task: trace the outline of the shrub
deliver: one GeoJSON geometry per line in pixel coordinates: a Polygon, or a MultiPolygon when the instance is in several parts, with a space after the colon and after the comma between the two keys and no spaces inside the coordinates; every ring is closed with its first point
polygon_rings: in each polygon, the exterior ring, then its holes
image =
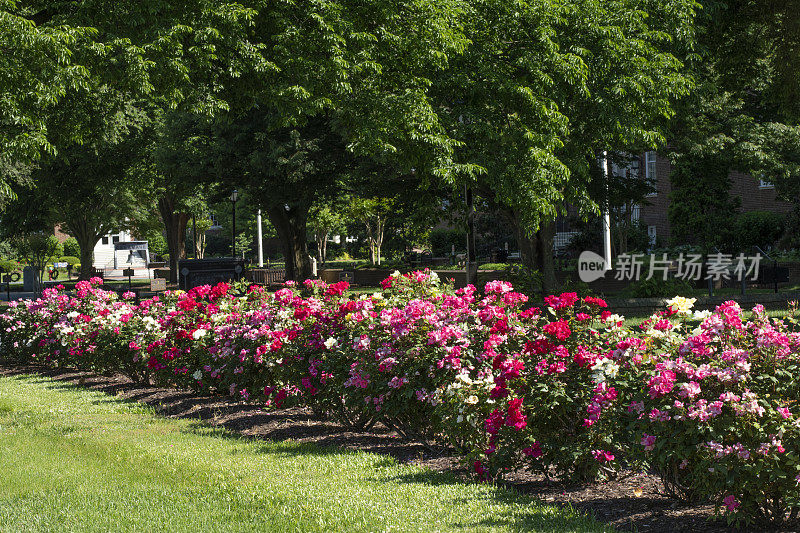
{"type": "Polygon", "coordinates": [[[380,293],[349,296],[347,282],[328,285],[318,280],[287,284],[272,295],[258,287],[222,284],[166,293],[135,305],[132,292],[121,297],[100,287],[100,279],[75,284],[75,298],[47,288],[40,300],[12,304],[0,317],[0,346],[7,356],[105,372],[122,372],[137,379],[274,406],[302,405],[356,427],[368,427],[379,419],[408,437],[425,442],[435,439],[453,444],[481,480],[496,480],[517,467],[579,480],[614,477],[620,467],[644,465],[660,474],[668,490],[678,497],[712,502],[734,522],[793,520],[800,511],[800,334],[792,331],[795,322],[768,318],[759,306],[748,323],[737,304],[728,301],[712,312],[691,313],[692,299],[672,298],[667,309],[644,321],[637,332],[623,327],[622,317],[612,314],[601,299],[569,293],[546,297],[544,308],[525,308],[528,299],[505,280],[490,281],[481,293],[472,285],[456,291],[431,272],[413,272],[384,279],[380,293]]]}
{"type": "Polygon", "coordinates": [[[68,257],[80,257],[80,248],[77,240],[73,237],[68,237],[63,243],[63,254],[68,257]]]}
{"type": "Polygon", "coordinates": [[[691,285],[684,279],[671,277],[664,280],[659,277],[655,276],[649,279],[643,279],[636,282],[626,288],[623,292],[625,296],[637,298],[664,298],[672,296],[676,294],[684,294],[691,293],[692,289],[691,285]]]}
{"type": "Polygon", "coordinates": [[[449,229],[435,229],[430,232],[429,238],[433,257],[439,257],[450,256],[452,249],[454,244],[457,253],[463,252],[466,246],[466,234],[463,230],[449,229]]]}
{"type": "Polygon", "coordinates": [[[11,260],[0,260],[0,272],[5,273],[9,273],[17,271],[21,268],[18,262],[11,260]]]}
{"type": "Polygon", "coordinates": [[[501,280],[510,282],[516,289],[527,296],[532,297],[540,294],[542,278],[540,273],[525,266],[518,263],[496,264],[488,263],[482,266],[490,266],[495,267],[495,271],[490,274],[482,274],[479,266],[478,282],[484,284],[492,280],[501,280]]]}
{"type": "Polygon", "coordinates": [[[756,246],[763,248],[770,248],[777,243],[784,233],[787,217],[782,214],[764,211],[752,211],[739,214],[735,222],[734,243],[734,249],[741,250],[749,250],[756,246]]]}
{"type": "Polygon", "coordinates": [[[77,266],[75,265],[80,265],[80,260],[78,257],[72,256],[62,256],[56,261],[59,262],[66,263],[70,265],[73,269],[77,266]]]}
{"type": "Polygon", "coordinates": [[[491,327],[483,363],[476,368],[463,371],[443,394],[443,418],[448,424],[446,434],[465,449],[476,474],[483,479],[495,479],[507,471],[521,466],[547,474],[554,470],[560,476],[582,480],[614,476],[621,447],[614,439],[614,429],[617,419],[617,391],[607,382],[606,376],[616,376],[619,366],[606,356],[607,345],[624,336],[617,317],[604,310],[605,302],[595,298],[580,299],[573,292],[547,298],[548,308],[544,311],[534,308],[514,316],[495,316],[489,323],[491,327]],[[498,343],[498,337],[521,328],[528,333],[513,342],[498,343]]]}
{"type": "Polygon", "coordinates": [[[762,306],[756,306],[752,322],[744,323],[739,305],[730,301],[721,305],[696,328],[687,320],[676,324],[663,319],[649,325],[642,338],[652,345],[651,354],[630,367],[630,373],[641,385],[632,388],[628,411],[634,440],[640,438],[638,451],[660,475],[668,491],[682,499],[715,501],[718,510],[723,506],[730,522],[745,523],[761,520],[780,523],[797,517],[800,507],[800,404],[800,335],[788,331],[785,321],[767,318],[762,306]]]}

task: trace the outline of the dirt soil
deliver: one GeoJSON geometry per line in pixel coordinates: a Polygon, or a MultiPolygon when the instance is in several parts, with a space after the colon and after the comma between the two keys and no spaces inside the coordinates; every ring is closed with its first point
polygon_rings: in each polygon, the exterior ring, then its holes
{"type": "MultiPolygon", "coordinates": [[[[401,462],[415,464],[437,471],[450,471],[467,478],[469,474],[452,451],[445,448],[432,450],[404,439],[393,431],[379,424],[367,431],[355,431],[319,416],[304,408],[269,410],[219,397],[198,396],[193,393],[135,383],[122,375],[101,375],[79,371],[56,370],[34,365],[0,364],[0,375],[9,376],[36,373],[57,381],[83,387],[152,406],[165,417],[197,419],[253,438],[277,441],[289,439],[296,441],[389,455],[401,462]]],[[[663,487],[658,478],[645,472],[625,472],[619,480],[601,483],[581,484],[549,480],[542,476],[520,471],[510,475],[507,484],[519,492],[533,495],[550,504],[569,505],[621,530],[654,533],[699,532],[753,532],[770,531],[774,533],[800,532],[800,524],[788,529],[770,529],[764,528],[735,530],[726,526],[724,521],[713,521],[713,505],[688,505],[662,495],[663,487]]]]}

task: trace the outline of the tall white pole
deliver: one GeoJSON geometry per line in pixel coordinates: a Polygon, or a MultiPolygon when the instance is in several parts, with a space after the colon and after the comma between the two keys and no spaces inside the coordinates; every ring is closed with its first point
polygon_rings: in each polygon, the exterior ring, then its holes
{"type": "MultiPolygon", "coordinates": [[[[604,252],[605,270],[607,271],[612,269],[611,254],[611,229],[610,214],[608,198],[606,198],[603,207],[603,222],[602,226],[603,236],[603,246],[604,252]]],[[[603,169],[605,180],[605,190],[608,195],[608,186],[611,173],[606,150],[603,153],[603,169]]]]}
{"type": "Polygon", "coordinates": [[[258,263],[259,267],[264,267],[263,254],[263,250],[262,227],[262,218],[261,211],[259,208],[257,215],[257,237],[258,263]]]}

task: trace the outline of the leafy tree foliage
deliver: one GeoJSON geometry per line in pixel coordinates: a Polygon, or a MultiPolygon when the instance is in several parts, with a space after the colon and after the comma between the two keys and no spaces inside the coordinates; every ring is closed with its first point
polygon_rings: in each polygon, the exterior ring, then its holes
{"type": "Polygon", "coordinates": [[[484,198],[504,210],[516,229],[524,262],[543,271],[545,289],[551,289],[555,282],[552,264],[552,222],[568,201],[586,213],[598,210],[598,198],[587,195],[593,163],[600,150],[625,151],[635,147],[654,146],[664,141],[664,123],[672,114],[672,101],[688,89],[689,83],[675,54],[682,43],[691,39],[693,1],[663,3],[634,0],[564,2],[540,0],[526,3],[485,1],[473,2],[466,23],[470,44],[463,55],[453,60],[436,88],[440,113],[448,131],[461,145],[455,158],[472,172],[470,181],[484,198]]]}
{"type": "Polygon", "coordinates": [[[48,120],[53,109],[69,89],[84,86],[90,74],[86,68],[73,62],[73,48],[77,42],[89,39],[96,33],[90,28],[63,25],[46,27],[41,27],[24,16],[31,11],[14,0],[1,0],[0,5],[0,111],[0,198],[8,199],[12,195],[11,184],[25,174],[27,167],[43,153],[54,153],[54,146],[48,134],[48,120]]]}
{"type": "Polygon", "coordinates": [[[774,183],[780,197],[800,203],[800,106],[797,96],[800,89],[800,60],[797,51],[800,44],[800,13],[795,2],[780,0],[765,2],[754,0],[719,1],[703,0],[697,23],[697,52],[686,64],[697,82],[696,89],[681,102],[671,128],[672,157],[675,165],[670,221],[677,230],[674,240],[689,239],[709,246],[717,244],[719,228],[730,227],[736,200],[729,200],[728,172],[739,170],[774,183]],[[708,215],[716,222],[710,225],[708,215]]]}

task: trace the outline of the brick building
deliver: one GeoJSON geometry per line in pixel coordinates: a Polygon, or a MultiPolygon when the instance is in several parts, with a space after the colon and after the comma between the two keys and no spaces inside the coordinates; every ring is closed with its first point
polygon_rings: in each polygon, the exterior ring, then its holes
{"type": "MultiPolygon", "coordinates": [[[[668,157],[653,151],[644,153],[624,168],[613,165],[611,171],[616,175],[639,175],[653,186],[654,192],[647,196],[647,205],[634,206],[630,218],[646,226],[652,243],[657,242],[667,244],[672,236],[668,215],[671,187],[670,176],[673,169],[668,157]]],[[[792,203],[777,199],[775,188],[769,181],[756,179],[747,174],[735,171],[730,173],[731,182],[730,195],[741,199],[741,212],[758,211],[770,211],[787,215],[792,209],[792,203]]],[[[578,233],[570,226],[569,217],[559,217],[556,222],[555,249],[559,250],[567,246],[573,236],[578,233]]]]}
{"type": "MultiPolygon", "coordinates": [[[[667,212],[670,200],[671,185],[670,178],[672,167],[668,158],[656,152],[647,152],[641,156],[641,167],[644,171],[643,175],[655,188],[655,192],[647,197],[649,205],[644,205],[638,208],[638,220],[648,228],[648,233],[652,239],[658,238],[662,242],[667,243],[671,237],[670,225],[667,212]]],[[[792,210],[792,204],[777,199],[774,186],[766,180],[759,180],[747,174],[735,171],[730,173],[731,182],[730,195],[741,199],[741,212],[758,211],[768,211],[786,214],[792,210]]]]}

